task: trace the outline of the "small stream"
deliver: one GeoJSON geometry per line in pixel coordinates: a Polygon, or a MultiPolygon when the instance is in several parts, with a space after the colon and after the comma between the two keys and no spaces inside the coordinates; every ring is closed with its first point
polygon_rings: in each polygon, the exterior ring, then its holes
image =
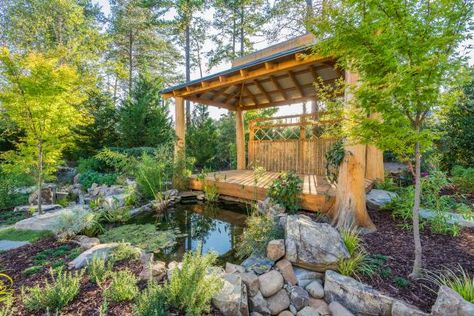
{"type": "Polygon", "coordinates": [[[243,232],[247,215],[247,211],[244,206],[235,204],[230,205],[225,205],[221,203],[213,205],[198,203],[193,204],[178,204],[167,210],[162,215],[153,214],[149,214],[138,217],[132,220],[132,223],[139,224],[146,224],[151,223],[156,225],[158,230],[162,230],[177,229],[180,233],[175,246],[164,250],[159,253],[155,254],[155,258],[163,261],[181,260],[185,252],[189,250],[194,250],[202,243],[202,254],[213,251],[218,253],[218,260],[220,263],[229,262],[237,262],[238,260],[235,255],[235,249],[243,232]]]}

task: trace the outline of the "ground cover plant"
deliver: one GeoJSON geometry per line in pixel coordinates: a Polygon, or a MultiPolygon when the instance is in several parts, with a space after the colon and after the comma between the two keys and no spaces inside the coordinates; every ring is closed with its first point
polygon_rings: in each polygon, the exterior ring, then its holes
{"type": "Polygon", "coordinates": [[[45,237],[52,236],[52,233],[49,231],[26,230],[21,230],[13,228],[8,228],[4,229],[0,229],[0,239],[19,241],[35,241],[45,237]]]}

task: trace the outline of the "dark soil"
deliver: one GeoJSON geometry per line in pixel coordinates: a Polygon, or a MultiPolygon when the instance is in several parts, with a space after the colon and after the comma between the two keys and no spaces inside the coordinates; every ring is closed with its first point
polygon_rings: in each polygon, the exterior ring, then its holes
{"type": "MultiPolygon", "coordinates": [[[[425,311],[429,312],[437,297],[437,286],[425,280],[419,281],[411,281],[407,287],[397,287],[395,281],[397,277],[408,280],[408,276],[411,272],[414,256],[413,235],[412,231],[402,228],[393,218],[389,211],[369,212],[372,219],[377,228],[376,232],[364,236],[367,250],[371,254],[380,254],[387,257],[386,268],[391,268],[391,275],[384,278],[380,276],[369,278],[364,276],[361,280],[390,296],[397,298],[414,305],[425,311]]],[[[474,276],[474,229],[463,229],[459,236],[455,237],[431,233],[428,226],[421,233],[421,239],[423,250],[423,268],[432,272],[442,271],[447,268],[456,270],[460,266],[474,276]]]]}

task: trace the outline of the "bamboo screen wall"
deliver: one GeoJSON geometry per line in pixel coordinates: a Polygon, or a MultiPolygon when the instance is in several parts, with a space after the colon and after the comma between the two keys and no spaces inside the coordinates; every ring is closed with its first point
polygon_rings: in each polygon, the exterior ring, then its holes
{"type": "Polygon", "coordinates": [[[324,120],[324,113],[314,114],[285,116],[266,119],[259,119],[253,120],[249,124],[248,161],[248,168],[259,166],[268,171],[294,171],[300,174],[312,174],[324,176],[326,173],[325,169],[326,161],[325,157],[327,152],[338,139],[334,136],[335,121],[328,120],[324,120]]]}

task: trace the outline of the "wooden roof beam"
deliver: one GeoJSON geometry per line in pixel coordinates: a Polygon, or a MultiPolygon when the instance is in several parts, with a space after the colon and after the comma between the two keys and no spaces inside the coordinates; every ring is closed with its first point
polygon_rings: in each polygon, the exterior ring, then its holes
{"type": "Polygon", "coordinates": [[[300,97],[304,97],[304,93],[302,88],[297,79],[294,73],[291,70],[288,72],[290,80],[294,86],[295,86],[297,90],[300,95],[300,97]]]}
{"type": "Polygon", "coordinates": [[[247,95],[248,96],[251,98],[254,103],[254,105],[258,105],[257,99],[256,99],[255,95],[251,93],[251,92],[245,84],[242,87],[244,91],[247,95]]]}
{"type": "Polygon", "coordinates": [[[270,78],[272,82],[276,88],[281,94],[284,99],[284,100],[288,100],[288,97],[286,93],[278,81],[274,76],[270,76],[270,78]]]}
{"type": "Polygon", "coordinates": [[[222,88],[215,92],[216,93],[212,96],[211,100],[216,100],[217,98],[218,97],[225,94],[225,90],[226,91],[228,87],[224,87],[222,88]]]}
{"type": "Polygon", "coordinates": [[[264,88],[262,84],[256,79],[256,80],[253,81],[253,82],[258,88],[265,96],[268,102],[272,102],[272,99],[270,95],[264,88]]]}

